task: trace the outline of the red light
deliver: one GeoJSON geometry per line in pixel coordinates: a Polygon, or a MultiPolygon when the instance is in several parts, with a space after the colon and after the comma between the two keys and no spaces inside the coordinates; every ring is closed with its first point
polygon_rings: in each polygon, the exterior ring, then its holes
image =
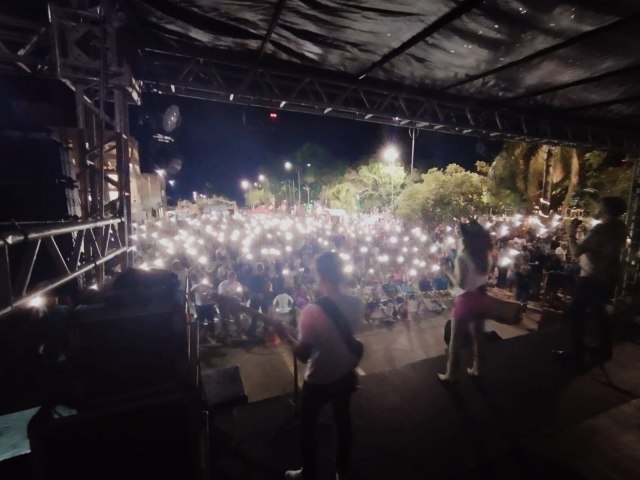
{"type": "Polygon", "coordinates": [[[274,112],[271,112],[269,115],[271,119],[275,119],[274,120],[278,118],[278,114],[274,112]]]}

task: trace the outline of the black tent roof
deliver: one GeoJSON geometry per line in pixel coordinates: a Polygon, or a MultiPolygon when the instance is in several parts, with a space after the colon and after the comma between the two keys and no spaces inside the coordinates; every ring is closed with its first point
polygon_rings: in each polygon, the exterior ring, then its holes
{"type": "MultiPolygon", "coordinates": [[[[639,0],[399,0],[392,1],[375,0],[119,0],[119,14],[114,20],[135,56],[130,57],[135,75],[147,91],[353,118],[449,132],[615,148],[635,152],[640,151],[640,141],[636,133],[640,124],[640,57],[639,0]]],[[[46,9],[24,8],[33,19],[46,17],[46,9]]]]}
{"type": "Polygon", "coordinates": [[[138,18],[153,29],[156,34],[183,52],[186,45],[191,44],[231,58],[246,58],[261,62],[280,61],[286,65],[312,67],[330,74],[340,74],[363,80],[383,81],[401,88],[423,89],[432,94],[447,94],[492,102],[502,107],[534,109],[548,116],[553,113],[634,129],[640,126],[640,28],[640,2],[631,0],[577,0],[561,2],[548,0],[427,1],[399,0],[392,2],[377,0],[148,0],[135,3],[138,18]]]}

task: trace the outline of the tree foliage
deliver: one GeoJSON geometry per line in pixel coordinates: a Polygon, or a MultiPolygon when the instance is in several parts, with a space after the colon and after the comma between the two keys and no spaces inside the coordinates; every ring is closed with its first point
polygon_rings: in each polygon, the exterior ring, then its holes
{"type": "Polygon", "coordinates": [[[358,202],[359,200],[356,186],[346,180],[332,185],[323,187],[321,194],[321,197],[326,203],[329,208],[341,208],[350,213],[353,213],[357,211],[359,207],[358,202]]]}
{"type": "Polygon", "coordinates": [[[372,160],[367,164],[360,166],[357,170],[348,172],[347,179],[356,187],[361,203],[362,209],[367,210],[375,208],[386,208],[390,206],[400,194],[406,175],[402,167],[395,165],[385,165],[378,161],[372,160]]]}
{"type": "Polygon", "coordinates": [[[398,199],[396,212],[399,218],[409,223],[420,223],[435,224],[447,221],[453,217],[458,218],[468,218],[478,215],[489,205],[488,186],[488,180],[481,175],[469,171],[456,164],[450,164],[444,169],[433,168],[422,176],[422,182],[411,185],[404,190],[398,199]]]}
{"type": "Polygon", "coordinates": [[[406,174],[401,166],[384,164],[379,161],[374,159],[356,169],[349,169],[345,175],[336,182],[325,186],[322,191],[321,196],[332,208],[342,208],[348,211],[362,210],[367,211],[377,208],[383,209],[390,208],[401,192],[406,178],[406,174]]]}
{"type": "MultiPolygon", "coordinates": [[[[595,195],[616,195],[625,198],[629,189],[630,167],[614,162],[604,152],[512,141],[504,143],[502,150],[492,162],[476,161],[476,173],[466,170],[454,163],[444,168],[435,168],[421,175],[415,171],[413,178],[408,177],[402,166],[390,166],[375,156],[356,168],[347,169],[346,164],[318,145],[304,144],[288,158],[301,167],[301,182],[303,187],[309,187],[312,201],[320,197],[328,207],[345,209],[350,212],[393,208],[402,220],[414,223],[422,222],[435,223],[456,217],[470,217],[489,210],[495,211],[529,209],[538,204],[543,194],[543,184],[551,179],[551,209],[562,208],[564,213],[573,205],[589,209],[595,195]]],[[[272,191],[278,204],[290,197],[292,173],[281,169],[269,176],[272,191]]],[[[246,197],[248,205],[269,204],[271,194],[256,190],[246,197]]]]}
{"type": "Polygon", "coordinates": [[[253,189],[248,191],[244,193],[245,205],[255,209],[256,206],[269,204],[274,200],[273,195],[268,191],[264,189],[253,189]]]}

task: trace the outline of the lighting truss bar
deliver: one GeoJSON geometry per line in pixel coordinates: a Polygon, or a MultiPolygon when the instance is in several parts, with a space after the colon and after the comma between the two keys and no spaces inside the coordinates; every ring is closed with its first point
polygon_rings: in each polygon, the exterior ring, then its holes
{"type": "Polygon", "coordinates": [[[76,232],[82,230],[97,228],[120,223],[122,220],[118,218],[114,219],[110,219],[93,222],[66,222],[26,227],[22,229],[6,232],[0,232],[0,246],[7,245],[15,245],[25,241],[31,241],[63,234],[76,232]]]}
{"type": "Polygon", "coordinates": [[[578,122],[557,112],[537,113],[497,107],[458,96],[427,94],[398,87],[378,84],[369,81],[342,79],[319,72],[297,72],[293,69],[281,67],[261,67],[257,70],[254,65],[237,62],[233,64],[223,59],[198,57],[196,61],[190,56],[147,49],[143,55],[144,69],[141,80],[145,92],[182,96],[199,99],[332,116],[449,133],[552,144],[620,150],[627,153],[640,152],[640,144],[635,132],[578,122]],[[181,76],[188,65],[191,69],[190,81],[185,81],[181,76]]]}
{"type": "Polygon", "coordinates": [[[0,310],[0,317],[3,317],[18,308],[27,305],[33,299],[46,294],[59,287],[109,261],[127,253],[129,249],[126,247],[122,247],[104,256],[89,264],[85,265],[74,271],[60,277],[43,287],[21,298],[17,299],[11,304],[6,306],[0,310]]]}
{"type": "Polygon", "coordinates": [[[32,299],[53,290],[70,281],[101,266],[108,261],[123,256],[130,251],[126,241],[127,230],[124,219],[117,218],[93,222],[68,222],[59,224],[31,225],[13,231],[0,233],[0,317],[27,303],[32,299]],[[52,261],[58,276],[50,278],[45,286],[35,289],[31,288],[33,270],[37,260],[44,256],[52,261]],[[73,245],[73,251],[64,257],[59,245],[60,237],[73,245]],[[24,249],[12,251],[15,246],[22,243],[26,244],[24,249]]]}

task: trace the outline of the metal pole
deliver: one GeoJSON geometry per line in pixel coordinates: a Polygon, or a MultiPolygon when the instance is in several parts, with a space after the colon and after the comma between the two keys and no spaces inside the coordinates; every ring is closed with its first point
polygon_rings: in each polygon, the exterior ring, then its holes
{"type": "Polygon", "coordinates": [[[413,178],[414,164],[415,141],[416,138],[419,134],[419,130],[415,127],[413,127],[409,129],[409,134],[412,139],[411,156],[410,178],[413,178]]]}
{"type": "Polygon", "coordinates": [[[392,161],[390,166],[390,170],[391,190],[391,212],[393,212],[394,194],[394,178],[393,174],[394,174],[395,161],[392,161]]]}
{"type": "Polygon", "coordinates": [[[301,205],[301,190],[300,171],[300,166],[297,166],[298,185],[298,205],[301,205]]]}
{"type": "MultiPolygon", "coordinates": [[[[129,142],[126,135],[128,132],[128,107],[126,98],[121,90],[116,89],[114,92],[115,114],[115,120],[119,131],[116,137],[116,147],[118,180],[119,214],[124,221],[121,232],[123,241],[125,246],[129,247],[129,235],[131,235],[131,207],[130,184],[130,171],[129,142]]],[[[129,266],[132,260],[131,255],[125,255],[122,264],[123,269],[129,266]]]]}
{"type": "Polygon", "coordinates": [[[630,242],[625,253],[624,264],[625,262],[625,273],[623,281],[623,289],[630,293],[637,289],[637,284],[640,273],[640,263],[637,257],[640,246],[640,157],[635,157],[632,178],[629,191],[627,207],[626,224],[630,242]]]}
{"type": "Polygon", "coordinates": [[[75,151],[77,155],[79,174],[79,182],[82,219],[88,219],[91,208],[89,200],[89,191],[90,187],[89,170],[87,163],[86,132],[87,128],[87,124],[85,112],[84,95],[84,89],[79,86],[75,90],[76,110],[76,116],[78,129],[76,139],[75,151]]]}

